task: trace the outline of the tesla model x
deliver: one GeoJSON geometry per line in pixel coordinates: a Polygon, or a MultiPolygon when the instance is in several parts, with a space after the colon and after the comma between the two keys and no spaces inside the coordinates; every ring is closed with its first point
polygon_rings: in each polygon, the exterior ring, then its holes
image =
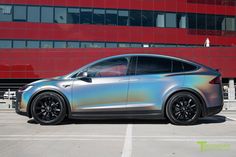
{"type": "Polygon", "coordinates": [[[144,54],[128,54],[105,58],[94,62],[83,67],[67,75],[53,78],[40,80],[26,85],[18,90],[17,95],[16,113],[28,116],[29,118],[33,117],[35,121],[41,124],[57,124],[61,122],[66,118],[76,118],[80,119],[85,118],[99,119],[118,118],[138,118],[147,119],[168,118],[172,124],[187,125],[196,123],[199,118],[216,114],[222,110],[223,102],[221,79],[221,75],[218,71],[203,65],[193,62],[173,57],[160,55],[144,54]]]}

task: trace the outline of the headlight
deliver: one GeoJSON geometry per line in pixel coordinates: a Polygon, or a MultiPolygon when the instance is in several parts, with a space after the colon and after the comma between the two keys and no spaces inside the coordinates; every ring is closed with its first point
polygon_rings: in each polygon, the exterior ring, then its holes
{"type": "Polygon", "coordinates": [[[19,91],[26,91],[32,88],[34,86],[30,85],[26,85],[24,86],[20,88],[19,87],[19,91]]]}

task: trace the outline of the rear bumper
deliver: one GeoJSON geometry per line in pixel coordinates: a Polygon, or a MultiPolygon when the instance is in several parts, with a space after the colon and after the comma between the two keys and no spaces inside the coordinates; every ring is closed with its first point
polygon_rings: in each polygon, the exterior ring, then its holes
{"type": "Polygon", "coordinates": [[[218,113],[223,109],[223,105],[219,105],[221,106],[218,106],[206,108],[205,115],[206,116],[210,116],[214,115],[218,113]]]}

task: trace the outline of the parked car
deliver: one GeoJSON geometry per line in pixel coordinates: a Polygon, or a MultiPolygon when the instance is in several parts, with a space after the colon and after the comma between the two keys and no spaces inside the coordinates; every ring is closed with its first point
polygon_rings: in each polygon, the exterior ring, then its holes
{"type": "Polygon", "coordinates": [[[63,121],[64,118],[76,118],[80,119],[85,118],[103,119],[112,118],[151,118],[149,119],[167,118],[174,124],[186,125],[196,123],[199,117],[214,115],[222,110],[223,103],[223,99],[221,81],[221,74],[215,70],[203,65],[189,61],[177,58],[159,55],[143,54],[129,54],[127,55],[122,55],[105,58],[87,65],[67,75],[49,79],[40,80],[29,84],[18,90],[17,97],[16,112],[20,114],[32,117],[40,124],[57,124],[63,121]]]}
{"type": "Polygon", "coordinates": [[[14,91],[6,91],[3,96],[4,99],[16,99],[16,92],[14,91]]]}

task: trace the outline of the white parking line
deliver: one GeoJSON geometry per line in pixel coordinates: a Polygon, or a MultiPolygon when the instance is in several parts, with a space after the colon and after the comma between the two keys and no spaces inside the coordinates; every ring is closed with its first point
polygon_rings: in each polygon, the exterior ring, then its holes
{"type": "Polygon", "coordinates": [[[128,124],[127,127],[125,138],[124,144],[121,157],[131,157],[132,151],[132,126],[133,128],[132,124],[128,124]]]}

